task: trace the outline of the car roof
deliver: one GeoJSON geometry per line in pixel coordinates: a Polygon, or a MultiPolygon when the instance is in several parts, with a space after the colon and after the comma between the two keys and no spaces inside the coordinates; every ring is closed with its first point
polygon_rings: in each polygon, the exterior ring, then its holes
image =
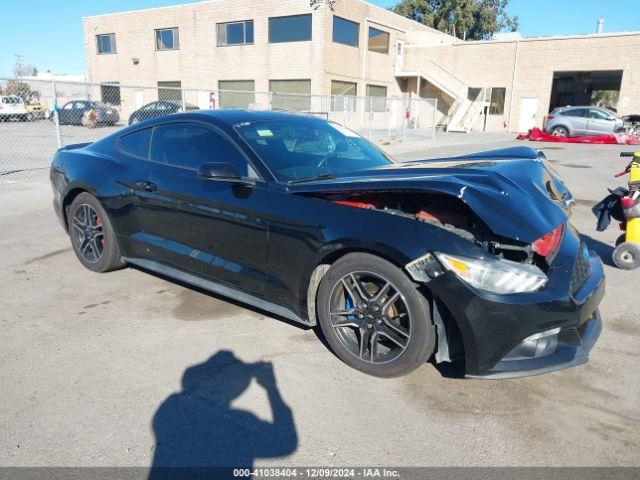
{"type": "Polygon", "coordinates": [[[322,119],[308,115],[295,113],[266,110],[242,110],[231,109],[229,110],[203,110],[195,111],[189,114],[190,118],[200,116],[217,120],[218,122],[227,124],[231,126],[245,122],[278,121],[292,120],[302,122],[306,120],[311,121],[317,121],[322,119]]]}

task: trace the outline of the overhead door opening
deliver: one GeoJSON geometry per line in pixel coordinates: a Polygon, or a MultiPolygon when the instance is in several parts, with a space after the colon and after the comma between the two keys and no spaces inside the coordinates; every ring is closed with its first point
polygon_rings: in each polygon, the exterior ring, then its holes
{"type": "Polygon", "coordinates": [[[550,106],[550,111],[557,107],[574,106],[602,106],[616,111],[618,103],[623,71],[618,70],[610,71],[582,71],[554,72],[550,106]]]}

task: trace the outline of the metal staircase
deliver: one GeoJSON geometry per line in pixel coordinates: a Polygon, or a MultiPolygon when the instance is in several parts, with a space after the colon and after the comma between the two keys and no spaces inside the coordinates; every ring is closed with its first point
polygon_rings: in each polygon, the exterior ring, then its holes
{"type": "Polygon", "coordinates": [[[441,65],[422,54],[405,55],[401,71],[396,72],[396,77],[405,78],[411,77],[420,78],[425,80],[453,99],[450,109],[441,121],[447,131],[469,132],[481,114],[486,104],[488,88],[483,88],[474,101],[468,100],[469,85],[462,79],[449,71],[441,65]]]}
{"type": "Polygon", "coordinates": [[[460,104],[452,116],[450,121],[446,125],[447,131],[462,132],[469,133],[478,119],[488,105],[488,101],[490,93],[490,89],[486,87],[483,87],[473,102],[466,100],[460,104]]]}

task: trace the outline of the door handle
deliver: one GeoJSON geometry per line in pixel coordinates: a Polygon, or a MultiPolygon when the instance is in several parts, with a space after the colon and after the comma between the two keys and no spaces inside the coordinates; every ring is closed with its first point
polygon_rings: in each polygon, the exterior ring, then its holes
{"type": "Polygon", "coordinates": [[[136,187],[139,189],[149,192],[153,192],[157,190],[157,185],[150,181],[146,180],[144,180],[136,182],[136,187]]]}

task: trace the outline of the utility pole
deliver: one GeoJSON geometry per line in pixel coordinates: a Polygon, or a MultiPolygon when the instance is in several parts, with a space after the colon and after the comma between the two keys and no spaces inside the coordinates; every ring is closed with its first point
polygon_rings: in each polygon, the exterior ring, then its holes
{"type": "Polygon", "coordinates": [[[15,54],[15,62],[16,60],[15,67],[15,75],[19,80],[23,75],[23,61],[24,55],[15,54]]]}

